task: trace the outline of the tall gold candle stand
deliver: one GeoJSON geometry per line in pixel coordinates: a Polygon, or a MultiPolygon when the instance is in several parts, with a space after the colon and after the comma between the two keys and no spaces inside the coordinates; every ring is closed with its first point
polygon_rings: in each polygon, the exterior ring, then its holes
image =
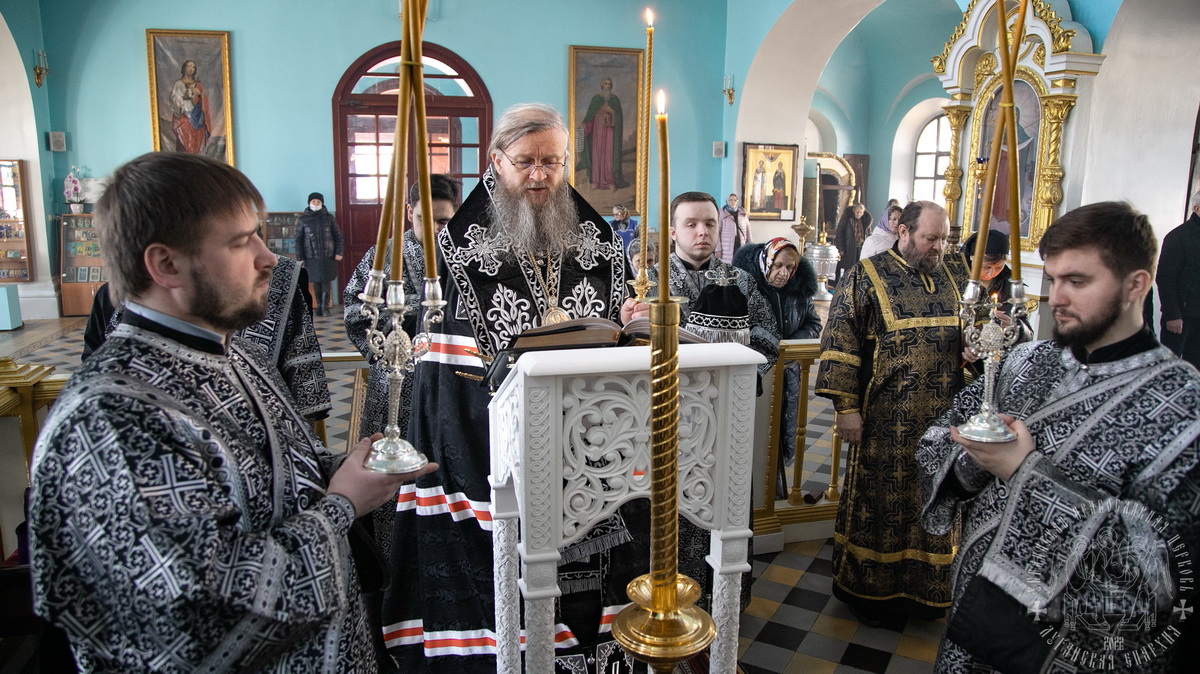
{"type": "Polygon", "coordinates": [[[667,148],[667,121],[663,95],[660,91],[657,121],[660,164],[660,245],[658,298],[650,303],[651,345],[651,431],[651,550],[650,573],[637,578],[628,585],[627,592],[633,603],[618,614],[613,625],[613,634],[618,643],[637,658],[649,664],[657,674],[670,674],[677,663],[703,650],[715,637],[715,625],[708,613],[693,605],[700,595],[700,587],[693,579],[678,573],[678,427],[679,415],[678,360],[679,301],[669,296],[670,264],[667,245],[669,226],[669,164],[667,148]]]}

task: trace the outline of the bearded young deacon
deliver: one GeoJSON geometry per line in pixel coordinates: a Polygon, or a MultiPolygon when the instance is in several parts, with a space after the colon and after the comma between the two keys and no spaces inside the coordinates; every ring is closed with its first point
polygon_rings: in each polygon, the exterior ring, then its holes
{"type": "Polygon", "coordinates": [[[984,381],[973,383],[922,437],[918,457],[924,489],[924,523],[931,532],[942,535],[961,524],[963,546],[954,565],[953,605],[935,672],[1184,672],[1195,668],[1197,644],[1195,565],[1200,547],[1200,373],[1159,343],[1143,318],[1143,303],[1151,285],[1157,247],[1149,220],[1126,203],[1102,202],[1077,208],[1054,220],[1039,242],[1054,323],[1052,339],[1016,345],[1005,357],[998,376],[995,402],[1015,440],[987,444],[965,439],[955,428],[980,408],[984,381]]]}
{"type": "MultiPolygon", "coordinates": [[[[403,672],[495,672],[492,530],[490,514],[488,389],[480,382],[489,360],[527,328],[579,317],[621,318],[628,274],[622,244],[610,225],[571,188],[566,179],[568,134],[560,113],[543,104],[522,104],[509,109],[497,121],[489,151],[489,169],[436,240],[447,307],[430,352],[416,366],[409,440],[443,468],[399,491],[391,561],[393,581],[384,603],[384,639],[403,672]]],[[[626,521],[644,515],[645,507],[628,506],[564,551],[556,642],[559,653],[579,663],[598,659],[594,644],[609,639],[607,618],[626,603],[624,587],[644,566],[648,527],[626,521]]]]}
{"type": "Polygon", "coordinates": [[[126,302],[121,323],[69,379],[46,421],[34,452],[29,522],[34,598],[37,613],[66,632],[80,672],[373,672],[377,670],[348,534],[353,521],[390,499],[404,475],[381,475],[362,467],[370,442],[362,440],[348,456],[321,447],[265,348],[236,333],[264,318],[275,258],[259,236],[264,199],[245,176],[224,162],[198,155],[154,151],[117,168],[97,205],[96,220],[115,303],[126,302]]]}

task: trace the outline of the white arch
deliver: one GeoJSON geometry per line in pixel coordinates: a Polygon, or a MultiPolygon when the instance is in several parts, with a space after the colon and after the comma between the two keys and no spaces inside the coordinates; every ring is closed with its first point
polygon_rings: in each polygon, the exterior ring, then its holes
{"type": "MultiPolygon", "coordinates": [[[[745,78],[735,130],[735,141],[761,142],[763,138],[777,139],[778,143],[803,144],[807,120],[811,118],[812,99],[825,66],[839,45],[855,26],[885,0],[845,0],[835,3],[824,0],[795,0],[783,13],[768,33],[756,53],[745,78]]],[[[733,175],[742,175],[741,156],[735,152],[733,175]]],[[[796,213],[802,212],[798,203],[796,213]]]]}
{"type": "Polygon", "coordinates": [[[944,112],[943,107],[951,102],[949,98],[934,98],[921,101],[908,110],[898,125],[893,142],[891,170],[888,195],[904,202],[911,200],[915,166],[915,146],[920,133],[929,122],[944,112]]]}
{"type": "Polygon", "coordinates": [[[49,249],[45,224],[48,220],[44,205],[44,195],[37,129],[28,72],[7,22],[0,15],[0,101],[5,101],[0,107],[0,158],[25,160],[25,196],[27,204],[26,220],[26,235],[31,238],[32,258],[34,281],[15,284],[18,288],[22,318],[27,319],[57,318],[59,314],[57,297],[50,276],[49,256],[59,253],[49,249]]]}
{"type": "Polygon", "coordinates": [[[805,152],[829,152],[837,155],[838,141],[838,135],[832,123],[819,109],[811,108],[806,122],[805,139],[805,152]],[[811,136],[815,136],[816,144],[809,143],[811,136]]]}

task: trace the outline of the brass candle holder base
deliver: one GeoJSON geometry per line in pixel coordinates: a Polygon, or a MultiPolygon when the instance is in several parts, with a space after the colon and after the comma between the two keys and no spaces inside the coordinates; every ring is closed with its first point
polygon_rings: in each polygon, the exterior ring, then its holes
{"type": "Polygon", "coordinates": [[[619,644],[637,658],[651,665],[656,672],[671,672],[676,664],[702,651],[712,642],[716,634],[714,621],[705,611],[693,605],[700,595],[699,584],[685,575],[676,575],[676,605],[674,610],[659,612],[653,609],[651,576],[647,574],[634,579],[627,587],[627,594],[635,604],[625,608],[616,616],[612,630],[614,637],[619,644]]]}
{"type": "Polygon", "coordinates": [[[640,302],[646,301],[650,290],[657,287],[657,283],[650,280],[645,269],[641,267],[633,280],[627,280],[626,282],[634,292],[635,299],[640,302]]]}

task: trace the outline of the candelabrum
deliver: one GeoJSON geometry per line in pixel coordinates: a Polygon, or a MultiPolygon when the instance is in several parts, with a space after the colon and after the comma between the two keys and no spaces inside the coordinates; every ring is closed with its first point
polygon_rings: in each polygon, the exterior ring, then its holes
{"type": "Polygon", "coordinates": [[[965,344],[984,361],[984,393],[979,411],[957,428],[961,436],[974,441],[992,443],[1007,442],[1015,439],[1015,435],[1003,422],[997,412],[995,382],[1001,358],[1005,352],[1015,344],[1021,333],[1021,326],[1026,313],[1026,302],[1024,286],[1020,280],[1010,281],[1012,313],[1005,319],[999,311],[995,297],[990,298],[990,307],[979,280],[968,281],[961,300],[960,317],[962,321],[965,344]],[[986,315],[979,321],[981,312],[986,315]]]}
{"type": "Polygon", "coordinates": [[[388,417],[383,438],[373,444],[364,465],[371,470],[383,473],[400,473],[418,470],[428,463],[428,459],[401,436],[398,421],[402,385],[405,375],[412,372],[415,361],[427,353],[431,343],[430,328],[442,320],[445,301],[441,299],[440,286],[435,279],[425,279],[425,299],[422,303],[425,309],[420,332],[412,340],[402,327],[404,316],[412,310],[406,305],[403,281],[395,280],[386,283],[386,300],[383,292],[385,284],[385,271],[371,271],[365,290],[357,296],[362,302],[361,313],[371,321],[366,334],[369,349],[373,356],[378,358],[387,375],[388,387],[388,417]],[[385,310],[390,318],[390,331],[380,324],[380,319],[385,310]]]}

